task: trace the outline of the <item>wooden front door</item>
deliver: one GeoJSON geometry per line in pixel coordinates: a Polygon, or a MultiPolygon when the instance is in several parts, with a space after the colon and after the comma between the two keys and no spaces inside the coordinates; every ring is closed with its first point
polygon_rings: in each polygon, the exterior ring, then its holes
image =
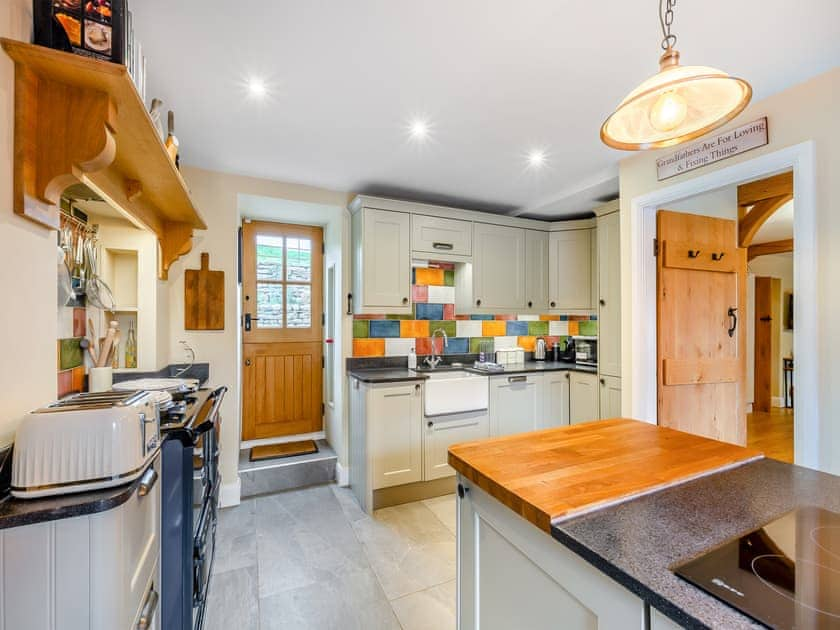
{"type": "Polygon", "coordinates": [[[754,380],[754,394],[753,411],[767,412],[771,410],[773,393],[778,391],[778,374],[779,366],[775,364],[778,356],[781,279],[766,277],[755,277],[755,310],[754,380]]]}
{"type": "Polygon", "coordinates": [[[250,440],[287,436],[321,431],[323,424],[322,387],[323,319],[322,298],[323,268],[322,229],[318,227],[251,221],[243,224],[242,297],[243,301],[242,440],[250,440]]]}
{"type": "Polygon", "coordinates": [[[746,378],[746,346],[744,314],[746,301],[746,250],[737,247],[737,221],[660,210],[657,216],[658,253],[657,258],[657,334],[658,421],[661,425],[719,440],[744,445],[746,441],[746,413],[744,397],[744,385],[746,378]]]}

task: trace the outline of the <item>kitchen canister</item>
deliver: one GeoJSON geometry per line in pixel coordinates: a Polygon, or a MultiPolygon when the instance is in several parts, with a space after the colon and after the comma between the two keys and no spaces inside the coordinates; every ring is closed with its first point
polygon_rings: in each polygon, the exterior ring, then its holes
{"type": "Polygon", "coordinates": [[[93,367],[89,368],[88,378],[89,392],[103,392],[111,390],[113,383],[113,368],[109,366],[107,367],[93,367]]]}

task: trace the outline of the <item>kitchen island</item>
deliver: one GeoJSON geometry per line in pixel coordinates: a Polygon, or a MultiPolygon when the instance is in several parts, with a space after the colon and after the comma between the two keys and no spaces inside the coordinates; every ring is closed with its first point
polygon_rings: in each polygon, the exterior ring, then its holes
{"type": "Polygon", "coordinates": [[[759,452],[643,423],[615,419],[453,446],[448,460],[458,473],[458,611],[460,628],[666,628],[683,627],[757,628],[761,625],[673,574],[672,567],[768,522],[798,506],[815,505],[833,511],[840,509],[840,480],[836,477],[763,458],[759,452]]]}

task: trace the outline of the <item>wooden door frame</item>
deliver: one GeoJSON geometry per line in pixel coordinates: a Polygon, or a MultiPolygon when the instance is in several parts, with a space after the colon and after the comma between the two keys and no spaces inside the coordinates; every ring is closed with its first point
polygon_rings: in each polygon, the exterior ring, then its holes
{"type": "MultiPolygon", "coordinates": [[[[629,289],[622,292],[623,329],[622,334],[623,373],[631,382],[623,388],[622,415],[655,423],[657,411],[656,347],[656,260],[652,253],[652,244],[656,234],[656,210],[676,201],[716,189],[749,181],[786,170],[793,169],[797,211],[794,218],[794,239],[802,243],[816,243],[816,150],[814,141],[810,140],[722,168],[640,195],[622,203],[622,245],[628,248],[622,273],[623,285],[629,289]]],[[[795,422],[795,462],[800,465],[819,469],[819,446],[821,434],[818,363],[813,361],[798,364],[793,381],[797,392],[795,422]]],[[[819,357],[817,309],[817,251],[815,247],[798,247],[794,252],[794,285],[796,289],[794,345],[801,356],[819,357]]]]}

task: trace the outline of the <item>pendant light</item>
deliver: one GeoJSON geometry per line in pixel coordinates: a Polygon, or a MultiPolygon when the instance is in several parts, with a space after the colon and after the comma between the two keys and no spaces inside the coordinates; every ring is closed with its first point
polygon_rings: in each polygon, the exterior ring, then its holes
{"type": "Polygon", "coordinates": [[[663,34],[662,47],[664,51],[660,59],[660,71],[645,81],[629,94],[601,127],[600,135],[603,142],[612,147],[625,150],[644,150],[673,146],[696,138],[727,123],[744,109],[751,99],[752,89],[748,82],[711,67],[679,65],[679,53],[675,50],[676,36],[670,33],[676,0],[660,0],[660,21],[663,34]]]}

